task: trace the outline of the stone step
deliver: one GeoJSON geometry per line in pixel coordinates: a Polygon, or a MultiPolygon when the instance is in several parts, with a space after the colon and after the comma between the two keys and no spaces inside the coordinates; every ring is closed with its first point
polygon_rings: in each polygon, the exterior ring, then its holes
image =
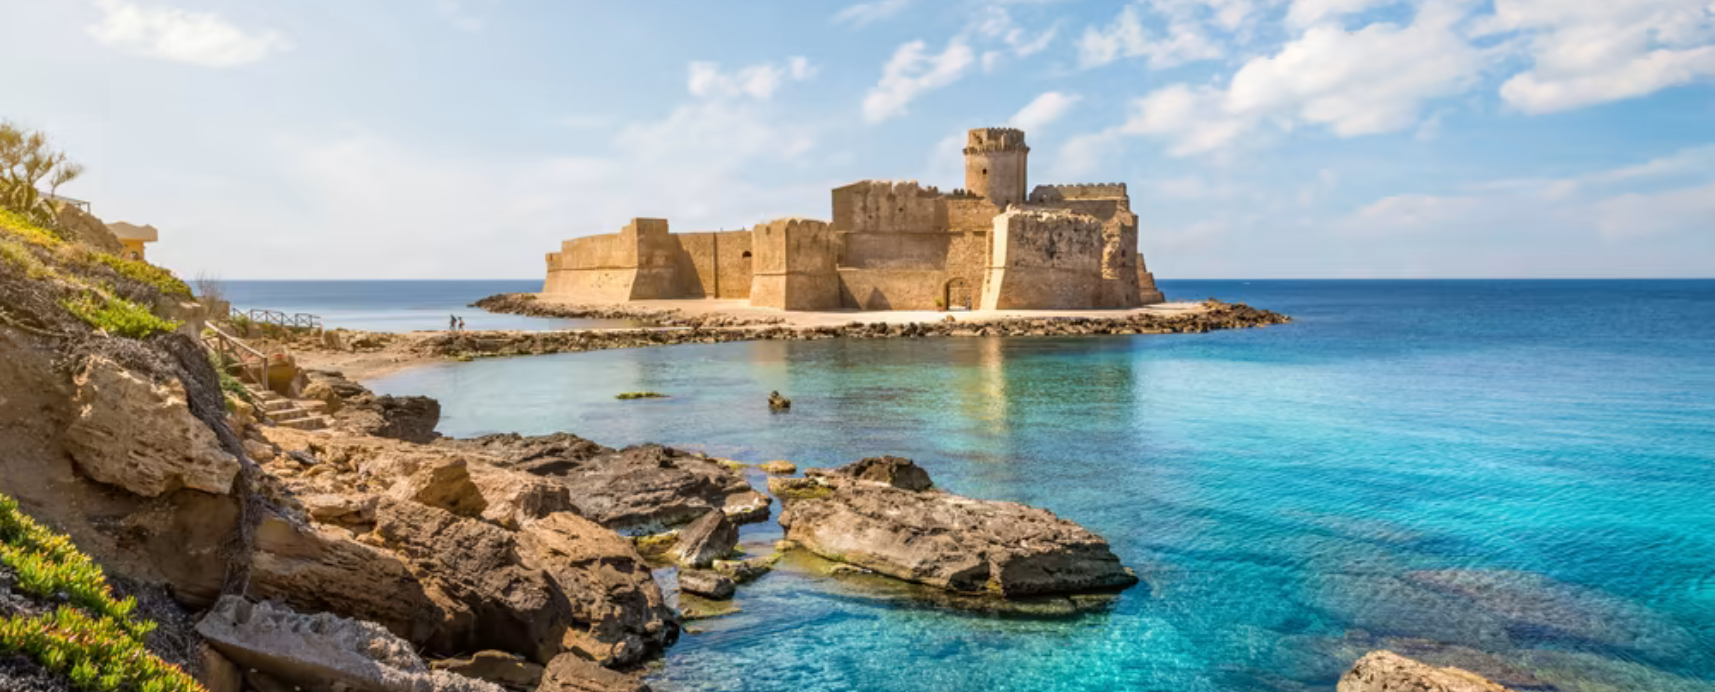
{"type": "Polygon", "coordinates": [[[329,427],[329,423],[326,417],[320,416],[309,416],[288,421],[276,421],[276,425],[301,430],[321,430],[329,427]]]}
{"type": "Polygon", "coordinates": [[[291,407],[277,411],[270,411],[268,415],[269,419],[277,423],[299,420],[315,416],[316,415],[297,407],[291,407]]]}
{"type": "Polygon", "coordinates": [[[293,402],[286,399],[275,399],[271,400],[261,400],[263,410],[270,414],[284,411],[299,407],[293,402]]]}

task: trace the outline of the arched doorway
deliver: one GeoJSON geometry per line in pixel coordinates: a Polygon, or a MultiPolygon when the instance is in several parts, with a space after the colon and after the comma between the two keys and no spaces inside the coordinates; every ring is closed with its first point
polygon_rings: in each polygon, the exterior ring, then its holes
{"type": "Polygon", "coordinates": [[[949,310],[963,310],[967,311],[973,309],[974,304],[970,283],[961,277],[954,277],[946,282],[943,289],[942,304],[949,310]]]}

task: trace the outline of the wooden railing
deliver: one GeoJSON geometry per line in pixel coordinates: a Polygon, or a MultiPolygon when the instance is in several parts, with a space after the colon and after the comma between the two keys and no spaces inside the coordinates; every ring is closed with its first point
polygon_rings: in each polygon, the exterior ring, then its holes
{"type": "Polygon", "coordinates": [[[254,372],[252,380],[263,390],[269,389],[268,377],[269,361],[268,355],[250,346],[241,340],[210,324],[206,326],[207,333],[203,340],[206,347],[216,355],[223,367],[228,363],[237,364],[248,373],[254,372]]]}
{"type": "Polygon", "coordinates": [[[321,330],[323,326],[321,318],[317,315],[304,313],[290,314],[278,311],[263,309],[252,309],[247,312],[232,309],[232,317],[241,318],[255,324],[314,330],[321,330]]]}

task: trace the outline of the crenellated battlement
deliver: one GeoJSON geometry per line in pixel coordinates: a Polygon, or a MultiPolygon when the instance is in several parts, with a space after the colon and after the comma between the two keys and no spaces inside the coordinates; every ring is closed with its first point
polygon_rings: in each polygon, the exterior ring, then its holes
{"type": "Polygon", "coordinates": [[[1086,184],[1040,185],[1033,189],[1028,198],[1028,202],[1042,204],[1073,200],[1126,199],[1128,195],[1125,183],[1091,183],[1086,184]]]}
{"type": "Polygon", "coordinates": [[[966,155],[982,152],[996,152],[1011,151],[1028,152],[1029,148],[1025,143],[1025,133],[1021,130],[1013,128],[979,128],[969,130],[967,134],[967,147],[963,150],[966,155]]]}

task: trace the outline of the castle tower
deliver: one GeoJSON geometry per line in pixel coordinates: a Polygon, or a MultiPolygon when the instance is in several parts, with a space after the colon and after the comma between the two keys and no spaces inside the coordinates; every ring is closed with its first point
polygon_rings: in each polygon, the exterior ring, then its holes
{"type": "Polygon", "coordinates": [[[967,146],[963,151],[966,159],[966,188],[976,195],[987,198],[998,207],[1004,209],[1010,204],[1023,204],[1026,198],[1026,177],[1028,148],[1023,131],[1010,128],[979,128],[968,131],[967,146]]]}

